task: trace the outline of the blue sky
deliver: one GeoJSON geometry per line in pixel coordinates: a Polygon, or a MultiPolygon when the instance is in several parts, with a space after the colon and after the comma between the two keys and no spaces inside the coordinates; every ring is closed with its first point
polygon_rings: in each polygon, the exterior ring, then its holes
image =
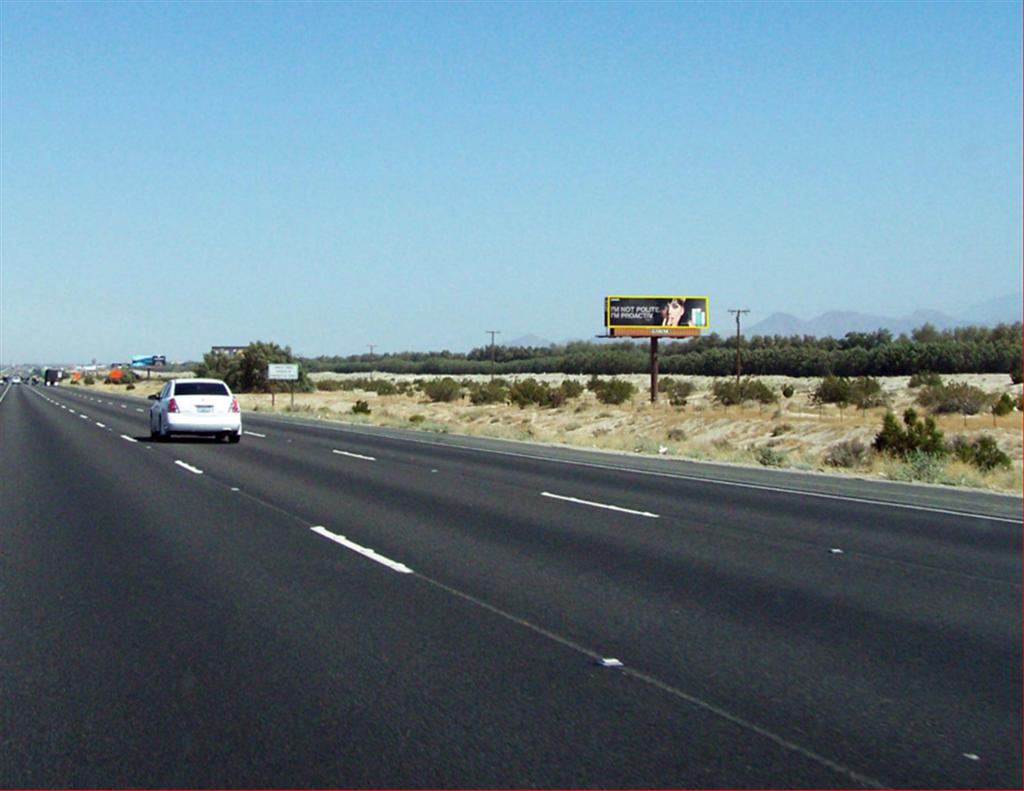
{"type": "Polygon", "coordinates": [[[1020,3],[41,3],[1,3],[0,298],[3,361],[117,361],[142,352],[196,360],[211,346],[270,339],[305,355],[448,348],[462,350],[527,333],[558,340],[598,335],[606,294],[709,295],[713,329],[730,332],[729,307],[751,308],[750,323],[782,310],[806,318],[833,309],[900,316],[922,307],[949,312],[1022,289],[1022,20],[1020,3]]]}

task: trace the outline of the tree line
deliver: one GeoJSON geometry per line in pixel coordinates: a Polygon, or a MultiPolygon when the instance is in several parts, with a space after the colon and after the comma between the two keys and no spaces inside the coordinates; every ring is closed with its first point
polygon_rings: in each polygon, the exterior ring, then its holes
{"type": "MultiPolygon", "coordinates": [[[[928,323],[906,335],[895,337],[887,330],[848,333],[842,338],[807,336],[754,336],[741,342],[743,374],[806,377],[833,375],[846,377],[914,375],[925,371],[943,374],[1008,373],[1019,380],[1022,362],[1022,324],[1018,322],[989,328],[969,326],[940,331],[928,323]]],[[[442,375],[554,373],[593,375],[641,374],[649,371],[649,346],[644,340],[603,343],[576,341],[542,347],[495,346],[493,368],[491,346],[482,346],[465,353],[445,351],[298,358],[306,371],[348,373],[379,371],[399,374],[442,375]]],[[[736,358],[735,339],[712,334],[684,341],[662,342],[659,346],[659,367],[662,374],[725,376],[735,374],[736,358]]]]}

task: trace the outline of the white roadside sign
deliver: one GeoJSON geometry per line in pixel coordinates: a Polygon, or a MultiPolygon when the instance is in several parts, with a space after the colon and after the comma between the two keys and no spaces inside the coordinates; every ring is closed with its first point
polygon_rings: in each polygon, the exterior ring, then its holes
{"type": "Polygon", "coordinates": [[[267,378],[271,380],[288,380],[293,381],[298,379],[298,364],[268,364],[268,369],[267,378]]]}

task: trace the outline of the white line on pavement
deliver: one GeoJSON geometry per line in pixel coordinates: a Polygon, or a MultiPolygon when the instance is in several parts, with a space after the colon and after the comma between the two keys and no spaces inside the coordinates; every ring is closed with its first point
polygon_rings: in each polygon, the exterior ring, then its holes
{"type": "Polygon", "coordinates": [[[635,510],[613,505],[584,500],[572,497],[554,494],[547,492],[541,492],[542,496],[574,503],[594,507],[637,515],[650,518],[659,518],[659,515],[651,512],[635,510]]]}
{"type": "Polygon", "coordinates": [[[142,413],[144,412],[144,410],[140,408],[136,408],[135,412],[142,413]]]}
{"type": "Polygon", "coordinates": [[[252,436],[262,438],[266,438],[266,436],[267,435],[249,431],[243,431],[243,433],[249,436],[252,436]]]}
{"type": "Polygon", "coordinates": [[[137,443],[138,441],[132,437],[123,434],[122,433],[121,438],[133,443],[137,443]]]}
{"type": "Polygon", "coordinates": [[[385,557],[368,548],[363,547],[347,539],[343,536],[332,533],[322,526],[313,526],[310,530],[376,562],[381,564],[399,573],[413,573],[412,569],[402,564],[385,557]]]}
{"type": "Polygon", "coordinates": [[[96,426],[102,428],[106,428],[106,425],[97,421],[96,424],[96,426]]]}
{"type": "Polygon", "coordinates": [[[203,471],[180,460],[175,460],[175,464],[193,473],[203,475],[203,471]]]}
{"type": "Polygon", "coordinates": [[[349,457],[363,460],[372,461],[376,461],[376,457],[367,456],[335,449],[331,451],[332,453],[349,457]]]}

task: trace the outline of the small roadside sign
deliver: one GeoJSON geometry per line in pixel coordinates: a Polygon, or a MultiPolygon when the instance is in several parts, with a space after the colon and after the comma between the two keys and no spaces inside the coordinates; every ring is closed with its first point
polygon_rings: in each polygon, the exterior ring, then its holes
{"type": "Polygon", "coordinates": [[[294,381],[298,379],[298,364],[268,364],[268,371],[267,378],[271,380],[283,380],[294,381]]]}

